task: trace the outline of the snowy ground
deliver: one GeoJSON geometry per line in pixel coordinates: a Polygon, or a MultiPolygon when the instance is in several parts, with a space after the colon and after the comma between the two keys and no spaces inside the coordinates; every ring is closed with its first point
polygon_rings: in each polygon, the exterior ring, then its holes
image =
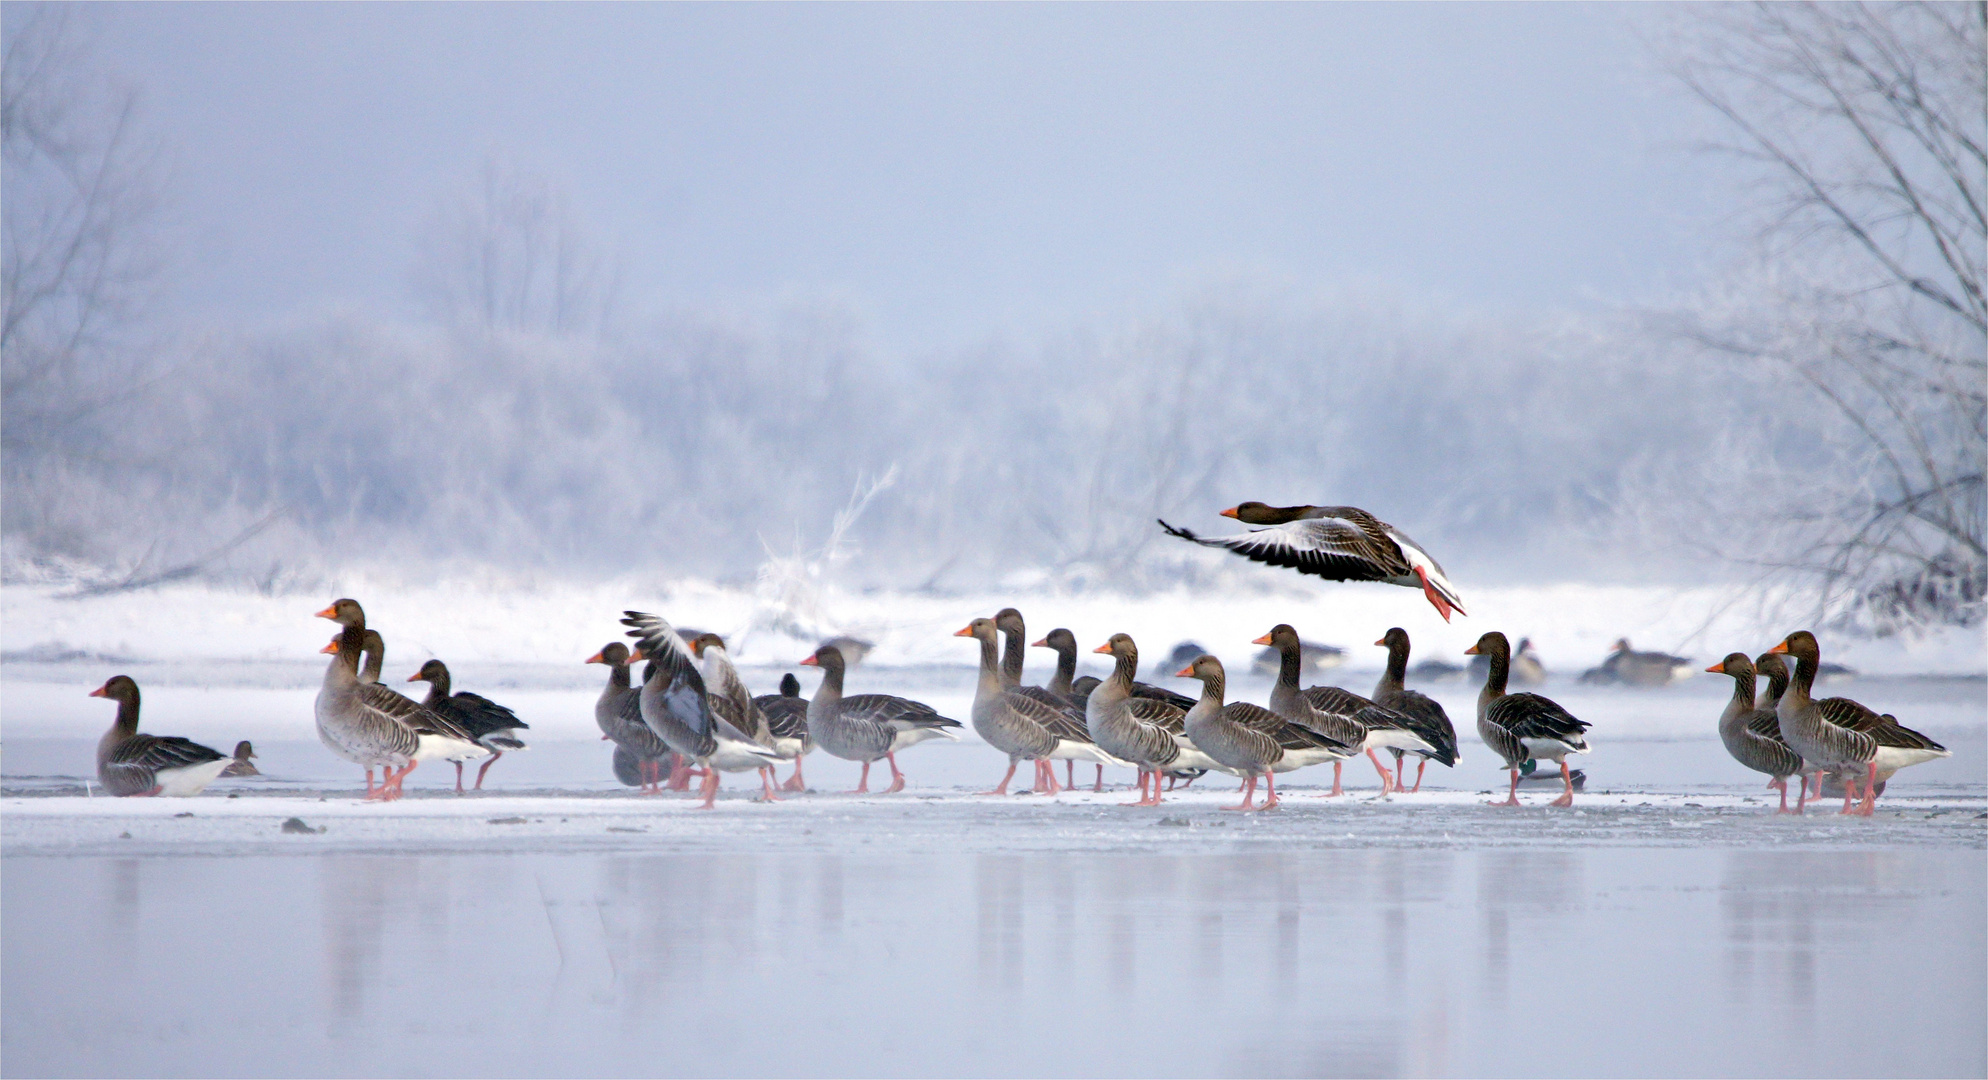
{"type": "MultiPolygon", "coordinates": [[[[1304,595],[1201,598],[831,596],[835,627],[879,642],[848,688],[906,693],[965,718],[973,653],[950,630],[1006,602],[1088,639],[1127,628],[1158,658],[1189,636],[1231,661],[1233,697],[1262,701],[1268,681],[1246,672],[1254,638],[1276,620],[1371,656],[1324,680],[1369,689],[1380,629],[1405,624],[1429,653],[1455,653],[1491,624],[1538,638],[1556,675],[1544,690],[1594,725],[1587,786],[1572,812],[1544,808],[1555,786],[1528,782],[1520,811],[1482,805],[1505,778],[1470,731],[1474,685],[1426,684],[1459,723],[1462,763],[1430,769],[1423,792],[1382,800],[1364,760],[1347,764],[1347,796],[1327,798],[1328,769],[1286,775],[1280,811],[1234,814],[1235,781],[1209,776],[1156,809],[1125,808],[1127,771],[1102,795],[980,797],[1005,762],[973,738],[905,753],[909,791],[850,797],[856,767],[815,754],[806,765],[813,792],[768,806],[737,776],[710,813],[683,796],[644,797],[614,782],[591,718],[603,671],[578,662],[616,635],[619,608],[652,605],[684,625],[738,631],[749,594],[718,589],[378,590],[352,585],[390,641],[389,679],[406,677],[432,651],[450,661],[460,684],[513,705],[532,725],[533,748],[496,764],[485,792],[455,797],[449,768],[423,765],[398,804],[361,803],[358,772],[316,744],[310,712],[331,625],[309,616],[331,598],[223,595],[192,587],[77,602],[9,586],[0,631],[0,861],[0,1071],[10,1075],[1220,1075],[1981,1075],[1988,1070],[1988,706],[1978,634],[1905,645],[1823,642],[1866,676],[1828,687],[1900,716],[1955,752],[1897,777],[1873,819],[1774,815],[1772,793],[1725,755],[1712,730],[1731,683],[1708,675],[1657,692],[1594,688],[1572,680],[1616,636],[1706,656],[1764,648],[1776,635],[1731,623],[1692,638],[1691,596],[1593,589],[1479,594],[1472,618],[1446,628],[1403,589],[1347,589],[1328,609],[1304,595]],[[145,687],[145,728],[226,746],[254,738],[266,777],[221,782],[194,800],[109,800],[91,786],[93,745],[113,711],[86,692],[120,670],[145,687]],[[113,985],[129,1035],[106,1040],[95,1025],[113,985]]],[[[767,690],[808,643],[749,628],[738,643],[753,687],[767,690]]]]}

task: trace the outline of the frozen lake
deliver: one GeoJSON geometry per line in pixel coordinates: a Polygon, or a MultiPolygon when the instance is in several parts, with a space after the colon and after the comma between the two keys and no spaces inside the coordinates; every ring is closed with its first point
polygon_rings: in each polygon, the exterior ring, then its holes
{"type": "MultiPolygon", "coordinates": [[[[1325,799],[1325,769],[1286,776],[1287,808],[1272,816],[1223,813],[1235,782],[1210,776],[1155,811],[1122,808],[1126,771],[1103,796],[980,798],[1003,762],[977,742],[916,748],[902,757],[913,786],[903,796],[848,798],[856,768],[815,754],[806,767],[816,793],[765,806],[733,776],[715,813],[693,812],[685,796],[643,797],[610,779],[607,745],[589,737],[595,680],[513,669],[505,694],[534,725],[535,745],[493,767],[487,792],[457,799],[448,767],[422,766],[393,806],[358,802],[358,772],[318,747],[308,725],[314,674],[300,665],[145,673],[147,727],[209,740],[255,737],[266,778],[222,782],[198,800],[113,800],[86,794],[93,743],[110,718],[84,665],[9,665],[4,681],[7,739],[0,785],[0,1070],[9,1075],[1983,1075],[1988,944],[1988,733],[1980,679],[1863,679],[1841,689],[1945,740],[1954,757],[1900,774],[1872,820],[1772,815],[1772,796],[1711,737],[1725,680],[1702,678],[1657,694],[1551,685],[1547,690],[1597,726],[1587,789],[1572,813],[1480,805],[1504,776],[1466,728],[1458,769],[1431,768],[1423,793],[1380,801],[1367,763],[1348,763],[1348,797],[1325,799]],[[324,832],[284,834],[291,815],[324,832]]],[[[850,682],[914,693],[963,718],[968,683],[962,670],[861,670],[850,682]]],[[[1475,687],[1430,688],[1463,720],[1475,687]]]]}

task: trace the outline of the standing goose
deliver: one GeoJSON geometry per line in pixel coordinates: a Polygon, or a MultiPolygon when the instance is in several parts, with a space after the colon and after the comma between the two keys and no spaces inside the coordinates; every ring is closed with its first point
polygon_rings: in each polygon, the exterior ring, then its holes
{"type": "MultiPolygon", "coordinates": [[[[1302,691],[1297,687],[1302,643],[1290,624],[1280,624],[1252,643],[1270,645],[1281,654],[1280,674],[1269,696],[1271,710],[1326,737],[1333,744],[1347,746],[1366,753],[1383,782],[1383,796],[1392,792],[1395,781],[1379,760],[1376,749],[1393,746],[1436,754],[1433,731],[1427,738],[1420,732],[1427,724],[1338,687],[1313,687],[1302,691]]],[[[1341,780],[1343,759],[1334,761],[1334,784],[1330,796],[1343,795],[1341,780]]]]}
{"type": "Polygon", "coordinates": [[[1089,694],[1086,707],[1087,728],[1101,750],[1138,768],[1141,796],[1132,806],[1156,806],[1162,802],[1160,775],[1176,768],[1218,769],[1239,773],[1197,749],[1185,732],[1185,711],[1159,700],[1133,695],[1133,678],[1138,666],[1138,650],[1131,636],[1119,632],[1094,651],[1114,656],[1114,672],[1089,694]]]}
{"type": "Polygon", "coordinates": [[[612,641],[584,662],[590,664],[599,663],[607,666],[610,672],[607,684],[595,705],[595,717],[604,739],[616,744],[616,773],[621,776],[625,756],[638,779],[628,786],[640,786],[645,794],[661,794],[663,769],[673,754],[667,743],[643,721],[639,693],[632,685],[629,671],[630,651],[625,643],[612,641]]]}
{"type": "Polygon", "coordinates": [[[1506,693],[1510,662],[1510,643],[1502,633],[1493,631],[1482,635],[1478,643],[1465,651],[1467,655],[1488,655],[1489,665],[1486,681],[1480,693],[1477,708],[1478,733],[1485,744],[1504,760],[1512,778],[1508,800],[1490,805],[1519,806],[1516,794],[1520,765],[1528,759],[1559,761],[1565,785],[1564,794],[1549,805],[1572,806],[1574,790],[1566,758],[1569,754],[1590,752],[1584,733],[1590,727],[1544,696],[1527,692],[1506,693]]]}
{"type": "Polygon", "coordinates": [[[794,763],[794,773],[782,786],[781,790],[800,792],[807,791],[802,774],[802,759],[815,747],[806,729],[807,700],[800,695],[800,682],[791,672],[783,674],[778,694],[764,695],[753,698],[753,703],[764,716],[776,750],[784,757],[791,757],[794,763]]]}
{"type": "Polygon", "coordinates": [[[236,760],[206,746],[181,737],[164,737],[138,733],[140,692],[134,680],[118,674],[87,696],[108,698],[118,703],[117,715],[109,731],[100,739],[97,754],[97,779],[112,796],[196,796],[236,760]]]}
{"type": "MultiPolygon", "coordinates": [[[[1777,717],[1771,709],[1760,707],[1755,690],[1756,668],[1743,652],[1728,654],[1724,660],[1707,668],[1707,672],[1727,674],[1734,679],[1734,693],[1721,715],[1718,725],[1719,736],[1730,754],[1745,767],[1771,776],[1768,787],[1780,792],[1779,813],[1788,813],[1786,779],[1803,773],[1803,759],[1780,737],[1777,717]]],[[[1807,777],[1802,775],[1803,786],[1795,813],[1800,813],[1807,800],[1807,777]]]]}
{"type": "Polygon", "coordinates": [[[808,707],[807,726],[819,746],[831,755],[862,763],[862,774],[856,794],[868,793],[867,776],[875,760],[886,760],[894,779],[884,793],[900,792],[904,786],[904,775],[895,761],[896,752],[932,739],[958,740],[959,722],[942,716],[928,705],[889,694],[843,695],[845,663],[838,647],[824,644],[800,664],[821,668],[824,677],[808,707]]]}
{"type": "Polygon", "coordinates": [[[1387,666],[1373,694],[1374,703],[1408,717],[1420,725],[1417,730],[1433,748],[1429,750],[1398,746],[1389,747],[1395,760],[1397,787],[1405,779],[1402,768],[1404,753],[1416,753],[1419,758],[1417,779],[1411,792],[1418,792],[1428,761],[1433,759],[1453,769],[1459,757],[1454,728],[1441,705],[1425,695],[1405,687],[1406,667],[1411,648],[1408,633],[1400,627],[1392,627],[1375,644],[1389,649],[1387,666]]]}
{"type": "Polygon", "coordinates": [[[238,777],[262,775],[252,761],[256,757],[250,740],[238,741],[231,763],[221,773],[221,777],[238,777]]]}
{"type": "MultiPolygon", "coordinates": [[[[451,675],[445,664],[438,659],[429,659],[407,682],[426,681],[432,687],[423,704],[454,721],[491,755],[479,769],[474,790],[480,790],[488,769],[508,750],[521,750],[527,748],[519,733],[529,727],[511,710],[477,694],[459,691],[451,694],[451,675]]],[[[453,759],[456,766],[456,792],[462,793],[462,759],[453,759]]]]}
{"type": "Polygon", "coordinates": [[[1950,751],[1922,734],[1901,725],[1889,714],[1880,714],[1848,698],[1834,697],[1815,702],[1810,693],[1820,666],[1819,645],[1810,631],[1795,631],[1771,651],[1794,656],[1797,665],[1789,687],[1778,704],[1777,715],[1784,739],[1801,755],[1819,790],[1822,771],[1833,771],[1845,775],[1845,813],[1850,813],[1857,781],[1864,784],[1863,802],[1854,812],[1867,816],[1872,815],[1879,784],[1904,767],[1950,756],[1950,751]]]}
{"type": "Polygon", "coordinates": [[[1008,686],[998,658],[997,626],[994,620],[979,617],[954,635],[977,639],[980,651],[980,669],[971,711],[971,723],[985,743],[1009,757],[1009,768],[996,788],[981,794],[1004,795],[1021,759],[1035,763],[1032,791],[1055,795],[1059,789],[1048,759],[1060,741],[1055,726],[1062,707],[1022,693],[1020,688],[1008,686]]]}
{"type": "MultiPolygon", "coordinates": [[[[1521,637],[1512,655],[1508,683],[1513,686],[1528,687],[1543,685],[1546,680],[1546,672],[1529,637],[1521,637]]],[[[1481,680],[1486,674],[1488,659],[1481,655],[1471,659],[1468,670],[1470,678],[1481,680]]]]}
{"type": "Polygon", "coordinates": [[[1446,622],[1453,611],[1465,614],[1459,597],[1438,563],[1406,534],[1361,509],[1345,506],[1271,507],[1253,500],[1220,512],[1245,524],[1267,526],[1246,534],[1204,539],[1187,530],[1159,522],[1169,534],[1201,545],[1224,548],[1249,559],[1337,581],[1375,581],[1420,589],[1446,622]]]}
{"type": "Polygon", "coordinates": [[[1260,809],[1274,809],[1280,804],[1274,786],[1274,774],[1342,758],[1351,750],[1347,746],[1330,744],[1324,737],[1292,723],[1265,708],[1246,702],[1224,704],[1226,673],[1218,658],[1204,654],[1177,673],[1177,677],[1200,679],[1203,686],[1201,697],[1184,718],[1185,731],[1196,747],[1216,761],[1244,774],[1243,803],[1223,809],[1247,811],[1260,808],[1251,805],[1259,775],[1267,785],[1267,797],[1260,809]]]}
{"type": "MultiPolygon", "coordinates": [[[[413,756],[414,763],[436,759],[448,761],[456,765],[458,782],[457,795],[462,793],[460,782],[462,762],[488,756],[492,752],[453,712],[429,708],[433,715],[449,721],[453,729],[424,729],[417,731],[417,748],[413,756]]],[[[361,684],[378,684],[384,663],[385,644],[382,637],[370,627],[365,633],[366,666],[359,676],[361,684]]],[[[403,697],[386,687],[378,687],[373,693],[403,697]]]]}
{"type": "MultiPolygon", "coordinates": [[[[749,738],[784,760],[788,755],[781,750],[763,713],[731,663],[724,642],[718,634],[701,633],[690,642],[692,653],[699,659],[711,710],[749,738]]],[[[774,790],[774,769],[769,764],[759,767],[765,802],[780,801],[774,790]]],[[[801,748],[790,742],[788,746],[796,756],[801,748]]]]}
{"type": "Polygon", "coordinates": [[[622,622],[632,628],[628,634],[640,640],[630,659],[656,662],[639,693],[640,710],[645,723],[684,759],[704,768],[701,809],[713,809],[720,781],[718,772],[756,772],[779,760],[778,754],[738,728],[725,714],[738,711],[727,703],[714,704],[697,660],[678,632],[659,616],[626,610],[622,622]]]}
{"type": "Polygon", "coordinates": [[[480,756],[485,752],[464,730],[446,718],[375,681],[363,681],[358,670],[361,650],[371,651],[377,663],[383,663],[383,642],[366,628],[363,610],[355,600],[343,597],[316,615],[338,623],[344,629],[322,652],[335,654],[314,705],[320,738],[333,751],[367,770],[368,799],[392,800],[401,797],[404,778],[423,758],[449,755],[480,756]],[[383,769],[383,779],[378,789],[372,788],[372,769],[383,769]]]}
{"type": "Polygon", "coordinates": [[[1047,687],[1026,686],[1021,683],[1025,657],[1026,626],[1021,615],[1015,608],[1005,608],[995,615],[994,624],[1005,639],[1000,671],[1002,687],[1016,691],[1049,707],[1048,727],[1058,741],[1049,756],[1053,760],[1065,760],[1072,780],[1076,761],[1087,761],[1096,764],[1097,776],[1094,791],[1102,791],[1102,769],[1105,764],[1126,765],[1097,748],[1085,724],[1083,708],[1068,695],[1047,687]]]}
{"type": "MultiPolygon", "coordinates": [[[[1074,634],[1066,628],[1059,627],[1049,632],[1044,638],[1032,643],[1031,647],[1051,648],[1057,652],[1057,670],[1043,689],[1068,702],[1081,727],[1088,690],[1081,696],[1076,692],[1074,681],[1078,647],[1074,634]]],[[[1076,762],[1074,756],[1066,761],[1066,784],[1074,789],[1074,767],[1076,762]]],[[[1102,770],[1105,763],[1099,762],[1096,767],[1093,792],[1102,791],[1102,770]]],[[[1084,727],[1083,738],[1089,740],[1088,728],[1084,727]]]]}

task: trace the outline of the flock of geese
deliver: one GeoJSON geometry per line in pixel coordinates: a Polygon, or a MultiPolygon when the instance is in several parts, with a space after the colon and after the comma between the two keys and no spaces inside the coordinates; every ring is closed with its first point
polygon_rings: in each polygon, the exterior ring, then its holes
{"type": "MultiPolygon", "coordinates": [[[[1061,790],[1053,763],[1062,760],[1071,787],[1079,760],[1097,765],[1096,792],[1106,764],[1137,769],[1140,807],[1161,805],[1164,791],[1212,771],[1241,779],[1239,811],[1278,807],[1276,775],[1330,762],[1337,797],[1344,761],[1362,753],[1374,764],[1385,796],[1403,786],[1408,756],[1417,758],[1416,792],[1430,760],[1453,768],[1459,759],[1455,730],[1440,704],[1404,685],[1411,648],[1407,631],[1395,626],[1374,643],[1388,650],[1387,666],[1370,699],[1332,686],[1299,687],[1304,647],[1292,626],[1280,623],[1254,642],[1274,649],[1281,663],[1266,705],[1227,700],[1225,668],[1214,655],[1197,655],[1174,675],[1201,683],[1195,699],[1137,681],[1140,651],[1131,636],[1118,632],[1092,651],[1113,657],[1108,678],[1074,678],[1080,644],[1062,627],[1031,644],[1057,652],[1056,673],[1044,687],[1023,685],[1025,622],[1009,607],[956,632],[977,642],[981,663],[969,721],[982,740],[1009,758],[1007,773],[987,794],[1005,794],[1022,761],[1034,767],[1033,791],[1053,796],[1061,790]]],[[[704,808],[713,807],[723,773],[758,773],[764,800],[806,789],[801,760],[815,749],[863,766],[857,793],[868,792],[871,765],[883,760],[892,774],[887,794],[906,786],[896,754],[930,740],[957,740],[963,725],[920,702],[888,694],[844,694],[844,651],[831,641],[800,662],[823,675],[811,699],[789,673],[776,694],[751,695],[718,634],[681,634],[660,616],[629,610],[622,620],[635,647],[614,640],[587,660],[609,668],[595,714],[604,739],[614,742],[616,775],[646,791],[683,790],[699,779],[704,808]],[[778,784],[774,767],[788,762],[793,774],[778,784]]],[[[1869,815],[1887,779],[1901,768],[1950,755],[1939,743],[1847,698],[1812,698],[1821,656],[1813,634],[1799,630],[1754,660],[1737,651],[1709,669],[1734,678],[1734,695],[1718,722],[1722,740],[1737,761],[1770,777],[1784,812],[1800,813],[1828,774],[1844,786],[1843,812],[1869,815]],[[1790,812],[1786,780],[1797,775],[1802,793],[1790,812]]],[[[409,680],[430,684],[421,702],[380,684],[386,645],[356,600],[343,598],[316,614],[341,628],[323,652],[332,654],[315,707],[318,735],[331,752],[365,770],[367,799],[397,800],[406,776],[425,759],[454,762],[460,794],[463,763],[485,757],[474,786],[505,751],[524,748],[525,723],[508,709],[474,693],[453,692],[447,666],[431,659],[409,680]]],[[[1263,528],[1235,537],[1204,539],[1161,522],[1171,535],[1330,579],[1382,581],[1420,589],[1445,620],[1464,607],[1439,565],[1400,531],[1357,508],[1242,505],[1222,514],[1263,528]]],[[[1510,691],[1515,653],[1504,634],[1490,631],[1465,652],[1486,664],[1476,715],[1478,736],[1510,772],[1511,792],[1494,806],[1518,806],[1518,777],[1538,762],[1558,763],[1565,790],[1550,805],[1571,806],[1576,791],[1567,757],[1589,752],[1588,725],[1542,694],[1510,691]]],[[[121,674],[91,693],[118,701],[118,718],[98,746],[98,780],[114,795],[193,795],[221,775],[254,773],[246,741],[232,758],[187,739],[140,734],[138,685],[121,674]]]]}

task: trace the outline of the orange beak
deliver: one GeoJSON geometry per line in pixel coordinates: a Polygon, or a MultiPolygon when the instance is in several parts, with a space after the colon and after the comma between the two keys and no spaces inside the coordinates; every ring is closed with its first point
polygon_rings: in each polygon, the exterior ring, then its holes
{"type": "Polygon", "coordinates": [[[642,648],[638,647],[631,651],[630,658],[631,663],[643,661],[649,658],[642,648]]]}
{"type": "Polygon", "coordinates": [[[1464,650],[1464,655],[1480,655],[1479,649],[1474,645],[1464,650]]]}
{"type": "Polygon", "coordinates": [[[799,662],[799,666],[814,666],[819,667],[819,664],[815,656],[812,655],[799,662]]]}
{"type": "Polygon", "coordinates": [[[331,620],[336,620],[336,615],[335,604],[319,612],[315,613],[315,617],[323,618],[331,620]]]}
{"type": "Polygon", "coordinates": [[[1180,671],[1175,673],[1175,677],[1194,677],[1191,664],[1189,667],[1185,668],[1180,671]]]}
{"type": "Polygon", "coordinates": [[[98,697],[107,697],[106,690],[108,683],[103,686],[90,692],[87,696],[98,697]]]}
{"type": "Polygon", "coordinates": [[[583,662],[587,664],[605,663],[603,653],[598,652],[583,662]]]}
{"type": "Polygon", "coordinates": [[[1789,652],[1785,639],[1784,641],[1772,647],[1769,651],[1771,653],[1778,653],[1785,654],[1789,652]]]}
{"type": "Polygon", "coordinates": [[[1045,638],[1031,643],[1031,647],[1048,647],[1049,644],[1045,638]]]}
{"type": "Polygon", "coordinates": [[[1724,661],[1712,665],[1704,670],[1712,673],[1725,673],[1724,661]]]}
{"type": "Polygon", "coordinates": [[[972,627],[970,625],[955,632],[954,636],[973,636],[972,627]]]}
{"type": "Polygon", "coordinates": [[[1382,639],[1372,643],[1376,646],[1385,646],[1387,643],[1385,639],[1382,639]]]}
{"type": "Polygon", "coordinates": [[[334,639],[319,651],[323,654],[333,654],[339,652],[339,644],[338,639],[334,639]]]}
{"type": "Polygon", "coordinates": [[[1231,507],[1220,512],[1219,515],[1228,518],[1238,518],[1237,507],[1231,507]]]}
{"type": "Polygon", "coordinates": [[[420,681],[420,677],[417,672],[417,674],[411,676],[405,681],[409,682],[413,682],[420,681]]]}
{"type": "Polygon", "coordinates": [[[1272,644],[1272,638],[1271,634],[1267,633],[1266,634],[1252,641],[1253,644],[1268,645],[1272,644]]]}
{"type": "Polygon", "coordinates": [[[1095,653],[1109,653],[1113,650],[1108,642],[1099,646],[1092,651],[1095,653]]]}

